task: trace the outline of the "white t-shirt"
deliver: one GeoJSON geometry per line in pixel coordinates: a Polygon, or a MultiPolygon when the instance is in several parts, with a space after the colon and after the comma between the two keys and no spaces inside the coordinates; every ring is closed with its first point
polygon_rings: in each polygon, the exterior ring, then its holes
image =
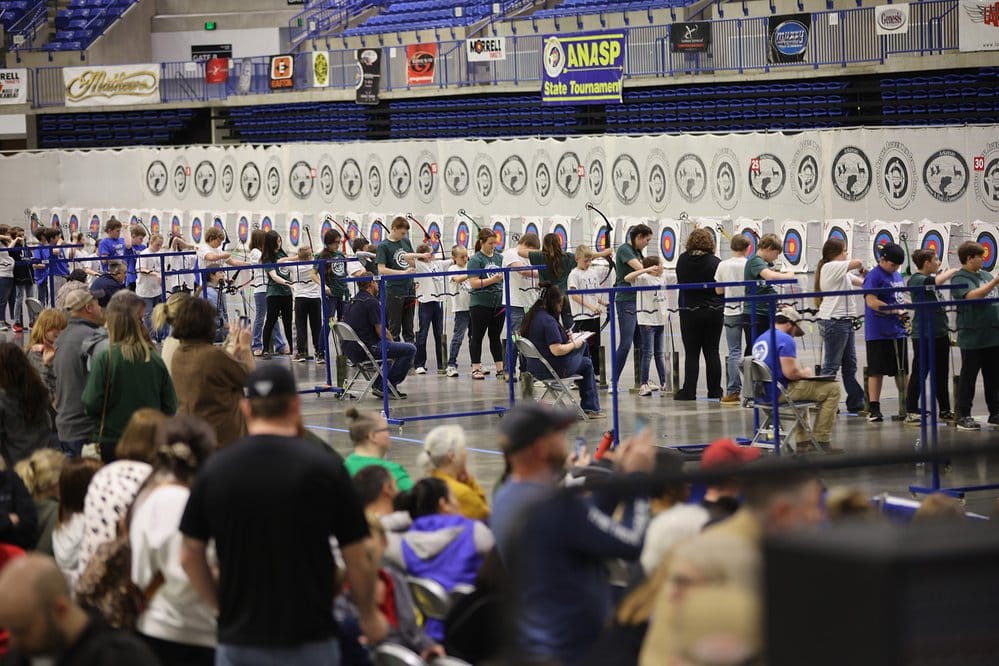
{"type": "Polygon", "coordinates": [[[15,265],[15,261],[10,253],[5,251],[0,251],[0,277],[7,278],[12,278],[15,265]]]}
{"type": "MultiPolygon", "coordinates": [[[[744,281],[744,269],[748,258],[735,256],[721,261],[716,269],[715,282],[739,282],[744,281]]],[[[724,287],[725,297],[724,316],[741,316],[743,309],[743,302],[728,299],[743,297],[745,293],[745,287],[724,287]]]]}
{"type": "MultiPolygon", "coordinates": [[[[453,296],[453,312],[467,312],[470,308],[470,293],[467,279],[461,283],[456,283],[448,279],[446,285],[448,290],[453,296]]],[[[463,271],[467,269],[455,264],[448,268],[448,272],[455,271],[463,271]]]]}
{"type": "MultiPolygon", "coordinates": [[[[571,306],[571,311],[574,319],[594,319],[600,317],[600,311],[601,294],[584,294],[576,296],[569,294],[569,298],[571,306]],[[583,303],[578,303],[577,298],[583,298],[583,303]]],[[[575,267],[570,273],[567,279],[568,290],[586,290],[600,288],[602,272],[592,266],[584,271],[575,267]]]]}
{"type": "Polygon", "coordinates": [[[173,484],[161,486],[142,499],[133,510],[129,533],[132,555],[131,578],[141,590],[151,583],[157,572],[162,572],[164,581],[137,622],[138,632],[152,637],[174,642],[209,647],[215,647],[217,629],[215,615],[193,587],[181,565],[180,554],[183,537],[178,528],[190,493],[188,488],[173,484]]]}
{"type": "MultiPolygon", "coordinates": [[[[168,275],[165,277],[167,292],[170,293],[179,287],[186,285],[189,286],[194,286],[196,276],[192,273],[185,273],[178,275],[168,275]]],[[[166,262],[167,270],[189,270],[194,268],[196,256],[188,255],[167,257],[166,262]]]]}
{"type": "Polygon", "coordinates": [[[649,522],[640,559],[642,567],[646,574],[651,574],[658,566],[668,551],[680,541],[699,534],[709,518],[709,514],[703,506],[691,504],[677,504],[658,514],[649,522]]]}
{"type": "MultiPolygon", "coordinates": [[[[537,299],[538,295],[534,280],[529,277],[530,271],[513,271],[509,272],[511,306],[523,308],[525,310],[529,309],[537,299]]],[[[502,254],[504,268],[517,264],[524,266],[529,265],[529,261],[518,254],[517,247],[506,249],[502,254]]]]}
{"type": "Polygon", "coordinates": [[[300,298],[320,299],[322,297],[321,290],[321,285],[312,280],[312,274],[313,270],[312,266],[293,266],[288,268],[291,278],[293,282],[292,286],[293,298],[300,298]]]}
{"type": "Polygon", "coordinates": [[[445,260],[435,260],[428,262],[419,260],[415,261],[415,272],[420,273],[441,273],[440,277],[424,277],[414,279],[417,298],[420,303],[442,302],[447,294],[446,278],[443,274],[452,264],[453,260],[447,259],[445,260]]]}
{"type": "Polygon", "coordinates": [[[74,513],[66,523],[56,526],[53,531],[52,536],[53,555],[59,568],[63,573],[71,590],[74,589],[78,573],[78,559],[84,531],[84,517],[82,512],[74,513]]]}
{"type": "MultiPolygon", "coordinates": [[[[252,271],[251,286],[252,284],[254,294],[266,292],[266,278],[263,269],[253,269],[252,271]]],[[[248,255],[248,259],[251,264],[261,264],[262,252],[260,249],[252,249],[248,255]]]]}
{"type": "MultiPolygon", "coordinates": [[[[838,291],[851,290],[857,288],[853,281],[853,276],[849,271],[849,260],[827,262],[822,266],[819,284],[819,291],[838,291]]],[[[819,320],[856,317],[859,311],[855,302],[856,297],[852,296],[833,295],[823,298],[817,316],[819,320]]]]}
{"type": "Polygon", "coordinates": [[[143,258],[143,255],[155,254],[152,250],[147,248],[140,253],[136,263],[137,277],[135,294],[143,298],[153,298],[161,295],[161,291],[162,277],[160,273],[161,269],[161,260],[159,257],[149,258],[143,258]],[[153,271],[152,275],[144,271],[153,271]]]}
{"type": "Polygon", "coordinates": [[[197,247],[197,256],[199,264],[199,268],[203,269],[221,267],[225,262],[221,259],[209,261],[206,256],[210,253],[222,253],[221,248],[213,248],[207,245],[202,245],[197,247]]]}
{"type": "Polygon", "coordinates": [[[644,287],[661,287],[656,291],[643,291],[637,292],[637,323],[641,326],[665,326],[668,303],[668,292],[661,288],[666,285],[665,275],[657,277],[650,274],[644,274],[639,276],[635,282],[635,286],[644,287]]]}

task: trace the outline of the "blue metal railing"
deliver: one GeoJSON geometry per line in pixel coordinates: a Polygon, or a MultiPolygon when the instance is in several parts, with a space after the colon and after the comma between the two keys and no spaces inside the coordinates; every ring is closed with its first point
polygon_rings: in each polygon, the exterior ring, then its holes
{"type": "MultiPolygon", "coordinates": [[[[36,6],[28,10],[18,21],[13,24],[6,34],[6,44],[8,51],[15,53],[18,62],[20,62],[20,50],[31,48],[39,28],[47,25],[48,9],[46,2],[39,2],[36,6]]],[[[0,19],[1,19],[6,10],[0,10],[0,19]]]]}

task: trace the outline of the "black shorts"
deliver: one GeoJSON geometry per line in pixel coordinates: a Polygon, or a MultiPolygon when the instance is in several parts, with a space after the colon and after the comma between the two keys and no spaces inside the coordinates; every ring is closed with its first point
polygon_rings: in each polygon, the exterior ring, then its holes
{"type": "Polygon", "coordinates": [[[908,374],[909,366],[906,342],[905,338],[893,339],[871,340],[866,341],[866,345],[868,376],[896,376],[899,371],[898,364],[901,363],[901,370],[903,374],[908,374]]]}

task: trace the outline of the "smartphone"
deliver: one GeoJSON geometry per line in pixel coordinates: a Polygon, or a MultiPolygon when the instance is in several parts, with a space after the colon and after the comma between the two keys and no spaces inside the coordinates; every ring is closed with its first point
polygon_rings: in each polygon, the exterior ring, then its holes
{"type": "Polygon", "coordinates": [[[577,460],[581,459],[586,453],[586,439],[580,436],[576,438],[575,443],[575,455],[577,460]]]}

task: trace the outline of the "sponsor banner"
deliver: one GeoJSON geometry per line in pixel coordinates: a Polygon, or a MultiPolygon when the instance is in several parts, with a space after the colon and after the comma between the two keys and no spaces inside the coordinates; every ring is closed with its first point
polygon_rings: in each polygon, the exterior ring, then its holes
{"type": "Polygon", "coordinates": [[[804,62],[808,49],[808,45],[811,29],[811,15],[806,13],[768,16],[768,33],[769,39],[768,62],[774,64],[800,62],[804,62]]]}
{"type": "Polygon", "coordinates": [[[310,53],[308,74],[311,87],[319,88],[328,87],[330,83],[330,64],[329,53],[325,51],[318,51],[310,53]]]}
{"type": "Polygon", "coordinates": [[[210,45],[191,45],[191,61],[198,62],[207,62],[214,58],[221,58],[232,59],[233,55],[232,44],[214,44],[210,45]]]}
{"type": "Polygon", "coordinates": [[[577,104],[599,102],[621,102],[626,31],[594,32],[569,35],[546,35],[543,40],[542,59],[542,103],[577,104]]]}
{"type": "Polygon", "coordinates": [[[118,66],[68,67],[62,69],[65,88],[65,103],[67,107],[147,104],[160,103],[160,64],[134,64],[118,66]]]}
{"type": "Polygon", "coordinates": [[[217,84],[224,83],[228,78],[229,65],[230,61],[228,58],[220,57],[209,59],[205,64],[205,81],[209,84],[217,84]]]}
{"type": "Polygon", "coordinates": [[[958,16],[959,50],[965,52],[992,50],[999,50],[999,0],[960,0],[957,9],[958,16]]]}
{"type": "Polygon", "coordinates": [[[707,52],[711,44],[711,22],[682,22],[669,25],[670,46],[672,52],[707,52]]]}
{"type": "Polygon", "coordinates": [[[506,52],[505,37],[478,37],[466,39],[466,57],[469,62],[486,62],[496,60],[506,60],[506,52]]]}
{"type": "Polygon", "coordinates": [[[381,73],[381,65],[382,53],[380,48],[363,48],[357,50],[356,55],[358,69],[357,73],[355,101],[359,104],[366,104],[375,105],[379,103],[379,92],[381,73]]]}
{"type": "Polygon", "coordinates": [[[910,5],[906,3],[875,6],[875,29],[877,35],[905,34],[909,31],[910,19],[910,5]]]}
{"type": "Polygon", "coordinates": [[[428,44],[411,44],[406,46],[407,58],[407,85],[424,85],[434,83],[437,55],[437,43],[428,44]]]}
{"type": "Polygon", "coordinates": [[[288,90],[294,88],[294,57],[291,55],[279,55],[271,57],[270,68],[270,88],[273,90],[288,90]]]}
{"type": "Polygon", "coordinates": [[[27,69],[0,69],[0,105],[7,104],[22,104],[27,103],[27,69]]]}

